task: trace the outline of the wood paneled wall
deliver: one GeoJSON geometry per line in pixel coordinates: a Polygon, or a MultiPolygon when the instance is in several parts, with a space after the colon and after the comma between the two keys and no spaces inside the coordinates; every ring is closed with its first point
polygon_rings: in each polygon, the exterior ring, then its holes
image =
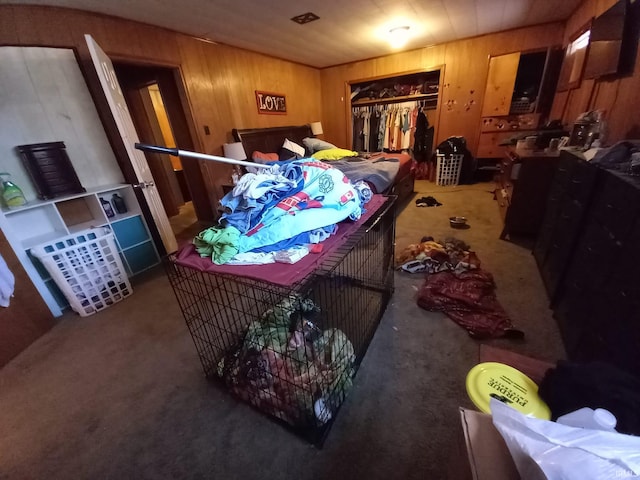
{"type": "MultiPolygon", "coordinates": [[[[197,151],[221,155],[223,143],[232,141],[231,129],[304,124],[321,119],[321,96],[320,73],[317,69],[236,48],[203,41],[164,29],[117,18],[64,8],[0,5],[0,45],[57,46],[75,48],[96,104],[107,129],[112,121],[97,85],[83,35],[90,33],[112,59],[180,68],[191,113],[197,151]],[[254,90],[272,91],[286,95],[287,115],[261,115],[257,113],[254,90]],[[204,134],[205,125],[211,134],[204,134]]],[[[222,194],[221,185],[230,181],[230,170],[227,166],[211,162],[202,162],[201,167],[210,196],[210,203],[214,211],[222,194]]],[[[121,141],[110,134],[110,140],[118,158],[124,158],[121,141]]]]}
{"type": "Polygon", "coordinates": [[[440,115],[430,115],[429,121],[436,124],[436,144],[451,136],[460,135],[466,138],[471,151],[475,153],[479,133],[480,115],[487,77],[489,57],[512,52],[538,49],[562,43],[564,26],[558,23],[513,30],[444,44],[324,69],[321,73],[322,87],[322,100],[324,137],[336,144],[347,145],[347,116],[348,103],[345,86],[349,81],[444,65],[443,89],[440,98],[440,115]]]}
{"type": "MultiPolygon", "coordinates": [[[[640,138],[640,114],[638,96],[640,89],[640,47],[637,53],[633,74],[601,80],[582,80],[578,88],[556,93],[552,111],[554,118],[562,118],[565,123],[570,125],[574,122],[580,113],[597,109],[603,109],[608,126],[606,143],[611,144],[617,141],[630,138],[640,138]]],[[[585,0],[567,22],[564,34],[564,45],[567,45],[570,37],[594,17],[598,16],[614,4],[617,0],[585,0]]]]}
{"type": "Polygon", "coordinates": [[[51,328],[54,324],[54,319],[49,309],[32,283],[12,249],[2,231],[0,229],[0,253],[4,259],[15,278],[15,286],[14,295],[11,299],[9,307],[0,307],[0,368],[5,364],[51,328]]]}

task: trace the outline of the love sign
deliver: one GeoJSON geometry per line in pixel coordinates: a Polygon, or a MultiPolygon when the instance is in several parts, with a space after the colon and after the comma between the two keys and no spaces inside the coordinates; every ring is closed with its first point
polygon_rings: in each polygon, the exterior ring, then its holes
{"type": "Polygon", "coordinates": [[[263,114],[286,114],[286,102],[285,95],[275,93],[259,91],[255,91],[258,113],[263,114]]]}

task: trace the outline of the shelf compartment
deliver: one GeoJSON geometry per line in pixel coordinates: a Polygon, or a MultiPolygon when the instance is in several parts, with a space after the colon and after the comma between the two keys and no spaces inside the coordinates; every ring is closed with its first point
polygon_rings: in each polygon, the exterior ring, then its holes
{"type": "Polygon", "coordinates": [[[149,235],[142,219],[139,215],[137,215],[112,223],[111,225],[119,245],[122,250],[126,250],[126,249],[149,240],[149,235]]]}
{"type": "Polygon", "coordinates": [[[110,203],[116,216],[108,220],[112,223],[127,217],[141,214],[141,211],[133,189],[130,185],[122,185],[117,188],[106,190],[99,193],[98,197],[101,197],[110,203]],[[124,201],[127,211],[123,213],[117,213],[113,200],[114,193],[120,195],[124,201]]]}
{"type": "Polygon", "coordinates": [[[123,252],[127,263],[133,275],[134,275],[157,264],[159,260],[153,243],[149,240],[149,241],[133,247],[123,252]]]}
{"type": "Polygon", "coordinates": [[[63,236],[68,233],[62,219],[53,205],[46,205],[41,208],[25,210],[18,212],[14,212],[11,216],[11,226],[13,230],[22,244],[23,248],[27,249],[57,236],[63,236]]]}
{"type": "Polygon", "coordinates": [[[107,220],[106,216],[97,198],[93,195],[82,197],[54,203],[69,232],[73,233],[104,224],[107,220]]]}

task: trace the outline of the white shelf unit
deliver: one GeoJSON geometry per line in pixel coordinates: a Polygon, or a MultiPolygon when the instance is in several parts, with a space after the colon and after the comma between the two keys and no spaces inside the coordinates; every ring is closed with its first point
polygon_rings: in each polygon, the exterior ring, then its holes
{"type": "Polygon", "coordinates": [[[105,226],[111,228],[114,233],[120,254],[129,276],[133,276],[158,264],[159,257],[131,185],[119,184],[90,189],[83,193],[70,195],[48,200],[35,200],[21,207],[10,209],[2,209],[0,216],[0,225],[33,282],[54,315],[59,316],[68,303],[43,266],[28,251],[33,247],[90,228],[105,226]],[[112,200],[115,193],[123,199],[128,210],[124,213],[116,213],[112,200]],[[101,199],[108,201],[115,215],[108,217],[101,204],[101,199]]]}

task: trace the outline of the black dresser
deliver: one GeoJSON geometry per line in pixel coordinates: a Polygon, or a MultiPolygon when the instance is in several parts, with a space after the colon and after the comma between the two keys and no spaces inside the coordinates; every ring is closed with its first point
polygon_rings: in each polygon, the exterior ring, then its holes
{"type": "Polygon", "coordinates": [[[563,150],[558,169],[550,190],[542,226],[533,252],[553,307],[569,358],[579,361],[600,360],[607,361],[640,375],[640,179],[600,168],[583,160],[580,155],[563,150]]]}

